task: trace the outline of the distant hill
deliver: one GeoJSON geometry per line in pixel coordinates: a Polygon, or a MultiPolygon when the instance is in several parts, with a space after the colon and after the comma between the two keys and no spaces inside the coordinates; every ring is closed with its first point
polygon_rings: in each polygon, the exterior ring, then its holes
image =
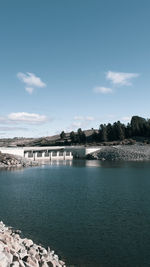
{"type": "MultiPolygon", "coordinates": [[[[70,137],[70,133],[65,133],[65,137],[64,140],[61,140],[61,138],[59,134],[57,135],[43,137],[37,138],[16,138],[18,137],[12,138],[6,138],[0,139],[0,147],[5,146],[12,146],[10,147],[17,146],[47,146],[62,145],[66,144],[70,145],[71,142],[70,137]]],[[[90,129],[88,130],[82,131],[84,132],[86,137],[89,138],[94,132],[94,131],[98,132],[98,130],[90,129]]],[[[76,132],[75,133],[76,135],[76,132]]]]}
{"type": "Polygon", "coordinates": [[[128,144],[133,144],[136,142],[141,142],[145,143],[150,144],[150,119],[146,119],[138,116],[133,116],[130,122],[126,125],[119,121],[112,123],[104,124],[100,124],[99,129],[95,129],[83,130],[80,127],[77,132],[73,131],[69,133],[65,133],[64,131],[57,135],[38,138],[24,138],[0,139],[0,146],[46,146],[79,145],[88,145],[86,146],[95,145],[105,145],[128,144]]]}

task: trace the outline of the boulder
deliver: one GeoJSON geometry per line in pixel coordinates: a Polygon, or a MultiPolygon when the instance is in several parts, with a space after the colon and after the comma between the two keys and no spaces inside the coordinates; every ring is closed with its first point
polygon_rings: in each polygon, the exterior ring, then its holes
{"type": "Polygon", "coordinates": [[[29,256],[27,259],[27,262],[25,263],[29,264],[29,266],[35,267],[39,267],[38,261],[34,259],[29,256]]]}
{"type": "Polygon", "coordinates": [[[51,251],[49,247],[48,247],[47,251],[44,247],[34,244],[32,240],[26,238],[22,239],[20,236],[18,231],[13,230],[9,227],[7,227],[2,223],[4,222],[0,222],[0,267],[60,267],[65,266],[63,261],[59,261],[58,255],[54,254],[54,251],[51,251]]]}
{"type": "Polygon", "coordinates": [[[33,245],[33,241],[30,239],[25,238],[23,241],[23,244],[28,248],[32,246],[33,245]]]}
{"type": "Polygon", "coordinates": [[[14,261],[10,266],[11,267],[19,267],[19,262],[18,261],[14,261]]]}

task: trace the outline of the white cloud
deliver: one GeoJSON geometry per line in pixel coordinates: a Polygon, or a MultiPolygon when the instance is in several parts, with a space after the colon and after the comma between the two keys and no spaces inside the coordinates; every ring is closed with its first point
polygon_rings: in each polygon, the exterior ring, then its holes
{"type": "Polygon", "coordinates": [[[94,121],[95,118],[91,116],[87,116],[85,119],[88,121],[94,121]]]}
{"type": "Polygon", "coordinates": [[[30,94],[32,94],[34,90],[34,88],[32,87],[25,87],[25,90],[30,94]]]}
{"type": "Polygon", "coordinates": [[[17,75],[18,78],[27,85],[29,86],[33,86],[42,88],[46,86],[46,84],[44,82],[43,83],[41,79],[34,74],[32,73],[27,72],[27,74],[26,74],[19,72],[17,75]]]}
{"type": "Polygon", "coordinates": [[[108,94],[113,92],[113,90],[112,89],[107,87],[102,87],[98,86],[94,88],[93,87],[93,91],[96,93],[108,94]]]}
{"type": "Polygon", "coordinates": [[[34,87],[38,87],[41,88],[46,87],[46,85],[41,79],[41,78],[36,76],[35,74],[27,72],[26,74],[25,74],[21,72],[20,71],[17,75],[18,78],[26,85],[25,90],[30,94],[32,94],[34,90],[34,87]]]}
{"type": "Polygon", "coordinates": [[[69,132],[73,130],[77,130],[79,128],[84,128],[82,129],[89,128],[90,126],[92,121],[93,121],[96,119],[92,116],[75,116],[72,123],[68,126],[70,127],[67,127],[66,131],[68,132],[69,130],[69,132]]]}
{"type": "Polygon", "coordinates": [[[84,117],[82,116],[76,116],[75,115],[74,120],[84,120],[84,117]]]}
{"type": "Polygon", "coordinates": [[[87,117],[81,116],[75,116],[74,119],[76,121],[93,121],[95,118],[91,116],[85,116],[87,117]]]}
{"type": "Polygon", "coordinates": [[[5,122],[5,117],[0,116],[0,122],[6,123],[5,122]]]}
{"type": "Polygon", "coordinates": [[[47,121],[47,117],[44,115],[40,115],[35,113],[19,112],[17,113],[11,113],[8,115],[8,119],[11,121],[16,122],[28,123],[28,124],[32,123],[31,124],[33,123],[35,124],[39,123],[43,123],[47,121]]]}
{"type": "Polygon", "coordinates": [[[75,128],[77,127],[81,127],[82,125],[82,121],[77,121],[72,123],[72,127],[76,127],[75,128]]]}
{"type": "Polygon", "coordinates": [[[124,116],[126,117],[122,117],[121,120],[127,122],[131,120],[131,117],[129,116],[124,116]]]}
{"type": "Polygon", "coordinates": [[[27,131],[30,130],[24,127],[8,127],[10,126],[6,127],[0,126],[0,131],[11,131],[9,132],[14,131],[27,131]]]}
{"type": "Polygon", "coordinates": [[[131,80],[132,79],[137,77],[140,75],[137,73],[132,73],[116,72],[108,71],[106,74],[106,79],[111,81],[114,85],[121,85],[119,86],[125,85],[127,86],[132,85],[131,80]]]}

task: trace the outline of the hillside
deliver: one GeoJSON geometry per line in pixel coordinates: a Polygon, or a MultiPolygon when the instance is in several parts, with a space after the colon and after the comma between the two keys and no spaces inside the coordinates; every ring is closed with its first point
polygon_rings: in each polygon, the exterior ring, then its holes
{"type": "Polygon", "coordinates": [[[126,125],[119,121],[112,123],[104,124],[100,124],[99,129],[95,129],[83,130],[80,128],[75,132],[73,131],[69,133],[65,133],[64,131],[57,135],[38,138],[22,138],[4,139],[0,139],[0,146],[47,146],[80,145],[88,145],[86,146],[95,145],[108,145],[129,144],[133,144],[137,142],[145,143],[150,144],[150,119],[145,119],[141,117],[137,116],[133,116],[130,122],[126,125]]]}
{"type": "MultiPolygon", "coordinates": [[[[69,145],[71,144],[70,135],[70,133],[66,133],[65,136],[66,137],[62,140],[59,135],[48,136],[39,138],[15,138],[17,137],[10,139],[12,138],[6,139],[8,138],[2,139],[0,139],[0,147],[7,146],[46,146],[63,145],[65,144],[69,145]]],[[[95,131],[98,132],[98,130],[90,129],[89,130],[85,130],[84,132],[87,139],[90,138],[95,131]]]]}

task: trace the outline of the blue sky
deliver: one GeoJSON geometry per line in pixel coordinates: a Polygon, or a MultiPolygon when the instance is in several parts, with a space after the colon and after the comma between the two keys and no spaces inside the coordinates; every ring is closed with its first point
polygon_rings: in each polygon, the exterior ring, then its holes
{"type": "Polygon", "coordinates": [[[148,118],[150,114],[149,102],[150,96],[150,15],[150,0],[144,0],[37,0],[29,0],[25,1],[15,0],[0,0],[0,92],[1,97],[0,130],[0,137],[12,137],[17,136],[34,137],[52,135],[62,131],[76,130],[80,127],[85,130],[92,127],[98,128],[101,123],[113,122],[117,120],[127,123],[133,115],[139,115],[148,118]]]}

